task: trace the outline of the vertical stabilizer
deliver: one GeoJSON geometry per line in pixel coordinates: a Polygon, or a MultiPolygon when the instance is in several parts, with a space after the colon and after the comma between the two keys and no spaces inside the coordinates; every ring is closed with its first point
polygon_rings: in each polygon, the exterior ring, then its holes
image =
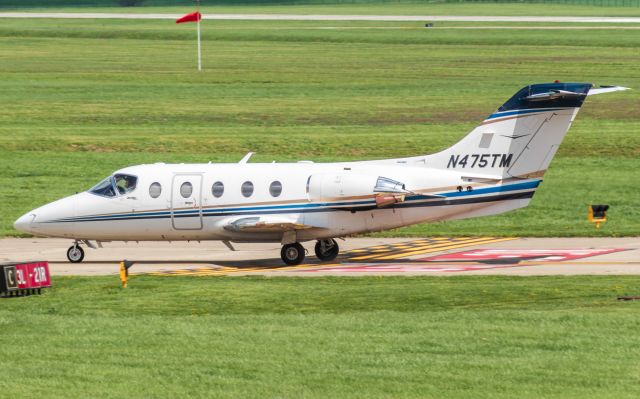
{"type": "Polygon", "coordinates": [[[544,174],[588,93],[592,85],[587,83],[550,83],[531,85],[523,88],[459,142],[444,151],[426,157],[425,161],[427,166],[438,169],[444,169],[474,175],[493,176],[497,178],[520,177],[537,177],[544,174]]]}

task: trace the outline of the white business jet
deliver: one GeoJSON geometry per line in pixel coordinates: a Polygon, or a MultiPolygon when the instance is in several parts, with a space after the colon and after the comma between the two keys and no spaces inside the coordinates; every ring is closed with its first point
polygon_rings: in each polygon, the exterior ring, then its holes
{"type": "Polygon", "coordinates": [[[282,244],[281,258],[288,265],[300,264],[306,256],[301,242],[316,240],[315,253],[321,261],[334,260],[340,250],[334,238],[401,227],[419,223],[492,215],[527,206],[565,135],[587,95],[618,91],[627,88],[614,86],[595,88],[586,83],[555,83],[525,86],[457,144],[438,153],[405,158],[354,162],[316,163],[305,161],[294,163],[248,163],[251,152],[236,164],[150,164],[128,167],[117,171],[87,191],[58,200],[26,213],[15,222],[16,229],[38,236],[70,238],[75,241],[66,253],[70,262],[81,262],[85,256],[81,244],[93,248],[109,241],[145,241],[220,240],[233,250],[232,242],[278,242],[282,244]]]}

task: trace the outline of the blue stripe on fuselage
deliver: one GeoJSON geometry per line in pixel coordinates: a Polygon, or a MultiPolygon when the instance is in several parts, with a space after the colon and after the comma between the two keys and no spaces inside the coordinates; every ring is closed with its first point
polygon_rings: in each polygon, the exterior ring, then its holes
{"type": "MultiPolygon", "coordinates": [[[[226,208],[195,209],[174,211],[163,211],[128,213],[112,215],[81,216],[50,221],[49,223],[62,222],[74,222],[131,219],[171,217],[172,212],[174,217],[205,216],[219,216],[232,214],[261,213],[282,213],[282,211],[289,211],[314,212],[335,209],[342,207],[360,207],[375,206],[375,199],[366,200],[334,202],[281,205],[253,206],[226,208]]],[[[412,195],[407,197],[403,206],[411,206],[412,202],[428,200],[439,203],[448,198],[456,198],[529,189],[536,189],[542,180],[534,180],[527,182],[480,188],[470,191],[452,192],[437,194],[440,198],[429,195],[412,195]]]]}

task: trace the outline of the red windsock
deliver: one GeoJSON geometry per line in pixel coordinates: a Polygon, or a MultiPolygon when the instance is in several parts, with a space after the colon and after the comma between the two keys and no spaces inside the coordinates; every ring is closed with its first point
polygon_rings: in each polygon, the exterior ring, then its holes
{"type": "Polygon", "coordinates": [[[197,22],[201,20],[201,15],[198,11],[193,13],[187,14],[180,18],[176,20],[176,23],[195,22],[197,22]]]}

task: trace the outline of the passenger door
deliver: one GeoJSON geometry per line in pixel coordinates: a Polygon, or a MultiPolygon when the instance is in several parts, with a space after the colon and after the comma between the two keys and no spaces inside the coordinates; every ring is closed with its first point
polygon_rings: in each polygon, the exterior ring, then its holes
{"type": "Polygon", "coordinates": [[[186,174],[175,174],[172,181],[171,198],[171,215],[173,228],[177,230],[197,230],[202,229],[202,174],[186,174]]]}

